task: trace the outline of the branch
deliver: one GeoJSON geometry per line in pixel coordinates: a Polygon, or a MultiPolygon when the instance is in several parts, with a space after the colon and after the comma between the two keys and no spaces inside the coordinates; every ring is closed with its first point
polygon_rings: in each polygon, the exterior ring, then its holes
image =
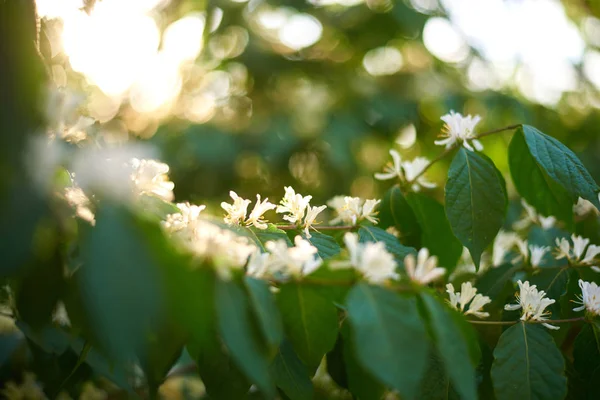
{"type": "Polygon", "coordinates": [[[522,124],[516,124],[512,125],[482,133],[476,135],[475,139],[477,139],[488,136],[498,133],[510,130],[516,129],[522,126],[522,124]]]}
{"type": "MultiPolygon", "coordinates": [[[[318,230],[331,230],[329,231],[336,230],[350,230],[356,228],[356,226],[345,225],[342,225],[338,226],[319,226],[318,230]]],[[[294,230],[298,229],[298,230],[302,229],[302,227],[295,225],[275,225],[278,229],[285,230],[294,230]]]]}
{"type": "Polygon", "coordinates": [[[489,321],[469,320],[467,321],[473,324],[488,325],[513,325],[520,322],[524,322],[534,324],[540,324],[545,323],[552,324],[569,323],[574,322],[585,321],[586,317],[573,317],[575,318],[563,319],[552,320],[536,321],[523,321],[519,320],[513,321],[489,321]]]}

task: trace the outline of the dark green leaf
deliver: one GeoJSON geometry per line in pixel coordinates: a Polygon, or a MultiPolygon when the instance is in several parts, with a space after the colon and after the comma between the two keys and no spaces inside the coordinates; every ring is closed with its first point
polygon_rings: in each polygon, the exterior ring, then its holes
{"type": "Polygon", "coordinates": [[[267,229],[262,230],[254,227],[240,228],[239,233],[245,235],[249,237],[265,252],[265,244],[269,241],[273,241],[284,240],[289,246],[293,245],[285,231],[278,229],[274,224],[269,224],[267,229]]]}
{"type": "Polygon", "coordinates": [[[282,317],[286,333],[300,359],[314,372],[320,363],[324,354],[333,348],[338,334],[338,318],[337,311],[331,299],[321,291],[319,287],[304,285],[300,283],[291,282],[281,286],[277,301],[282,317]]]}
{"type": "Polygon", "coordinates": [[[451,383],[447,373],[445,364],[438,352],[433,349],[428,356],[427,371],[421,383],[419,393],[417,398],[421,400],[459,400],[460,398],[451,383]]]}
{"type": "Polygon", "coordinates": [[[593,324],[585,324],[577,337],[576,337],[573,350],[574,366],[580,377],[586,381],[590,379],[594,371],[600,367],[600,331],[598,327],[593,324]]]}
{"type": "Polygon", "coordinates": [[[406,200],[400,188],[396,185],[388,190],[383,197],[379,208],[379,212],[378,216],[380,220],[378,226],[385,229],[391,226],[395,227],[400,233],[400,241],[408,245],[419,248],[421,232],[417,219],[412,209],[406,200]]]}
{"type": "Polygon", "coordinates": [[[296,355],[292,346],[286,339],[281,344],[280,348],[270,368],[271,373],[277,386],[284,392],[289,399],[294,400],[309,400],[313,398],[314,388],[308,372],[308,369],[296,355]]]}
{"type": "Polygon", "coordinates": [[[318,250],[318,254],[322,259],[326,259],[334,256],[340,253],[341,249],[335,240],[331,236],[323,234],[319,232],[314,231],[310,233],[312,237],[308,238],[302,230],[301,236],[312,244],[318,250]]]}
{"type": "Polygon", "coordinates": [[[396,237],[385,231],[379,228],[371,226],[362,226],[358,232],[360,242],[382,242],[385,244],[386,248],[395,258],[399,265],[403,265],[404,258],[409,254],[416,254],[416,250],[414,248],[403,246],[396,237]]]}
{"type": "Polygon", "coordinates": [[[565,364],[562,354],[556,346],[552,337],[541,325],[536,325],[520,322],[507,329],[501,336],[494,352],[494,361],[491,372],[495,393],[498,400],[528,399],[532,400],[563,399],[567,392],[567,383],[565,375],[565,364]]]}
{"type": "Polygon", "coordinates": [[[453,234],[446,216],[443,206],[435,200],[425,195],[418,193],[409,193],[405,197],[414,212],[421,228],[421,246],[426,247],[430,250],[431,254],[438,257],[440,266],[445,267],[449,273],[453,271],[462,254],[463,247],[459,240],[453,234]]]}
{"type": "Polygon", "coordinates": [[[250,316],[250,307],[249,302],[242,288],[234,282],[216,280],[215,300],[219,330],[225,344],[230,351],[230,355],[251,382],[255,383],[260,390],[269,398],[275,397],[275,390],[268,370],[269,362],[255,331],[250,316]]]}
{"type": "Polygon", "coordinates": [[[475,152],[460,148],[453,160],[448,173],[448,180],[445,187],[445,208],[447,217],[454,234],[470,252],[476,266],[479,265],[481,254],[493,240],[503,224],[507,205],[507,199],[503,181],[499,179],[500,174],[490,159],[475,152]]]}
{"type": "Polygon", "coordinates": [[[519,130],[519,133],[523,135],[531,155],[535,160],[538,165],[548,176],[563,187],[569,194],[573,203],[577,203],[579,196],[591,202],[600,210],[600,200],[598,196],[600,188],[580,160],[570,149],[554,138],[543,133],[533,127],[524,124],[519,130]]]}
{"type": "Polygon", "coordinates": [[[429,294],[423,293],[421,298],[429,316],[430,326],[436,345],[439,354],[445,366],[445,370],[451,381],[454,387],[462,399],[477,399],[474,365],[469,358],[469,347],[467,341],[467,337],[461,332],[461,328],[455,322],[455,320],[451,314],[454,310],[451,310],[429,294]]]}
{"type": "Polygon", "coordinates": [[[425,327],[419,316],[415,299],[403,297],[380,287],[376,287],[361,283],[354,287],[348,296],[347,301],[348,316],[354,335],[354,350],[359,363],[370,373],[382,382],[391,387],[398,390],[403,397],[412,398],[416,395],[422,377],[425,370],[429,346],[425,327]]]}
{"type": "Polygon", "coordinates": [[[480,292],[480,293],[493,299],[498,298],[508,282],[510,282],[515,273],[521,269],[522,265],[515,265],[507,263],[489,269],[482,275],[478,278],[476,286],[480,292]]]}
{"type": "Polygon", "coordinates": [[[160,227],[137,219],[125,209],[105,203],[98,210],[96,217],[96,225],[83,240],[82,249],[82,257],[84,264],[79,272],[80,291],[87,312],[93,319],[91,323],[97,337],[112,356],[118,359],[129,359],[143,348],[145,336],[157,321],[161,306],[162,294],[160,289],[159,264],[149,236],[163,237],[160,227]]]}
{"type": "Polygon", "coordinates": [[[524,134],[523,129],[519,129],[514,135],[510,143],[508,152],[510,172],[515,186],[520,195],[539,212],[543,215],[548,216],[554,216],[568,223],[572,222],[572,207],[573,201],[567,191],[550,177],[545,169],[538,162],[531,152],[524,134]]]}
{"type": "Polygon", "coordinates": [[[265,281],[246,276],[244,282],[247,289],[253,312],[259,324],[260,329],[265,340],[269,347],[274,349],[278,348],[283,338],[283,327],[280,314],[273,296],[268,285],[265,281]]]}

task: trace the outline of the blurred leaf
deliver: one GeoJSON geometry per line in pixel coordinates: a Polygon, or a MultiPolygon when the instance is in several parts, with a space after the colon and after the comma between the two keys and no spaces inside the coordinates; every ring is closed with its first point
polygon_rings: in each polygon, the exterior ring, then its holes
{"type": "Polygon", "coordinates": [[[258,323],[263,336],[270,349],[274,350],[278,348],[283,338],[283,326],[277,305],[268,285],[265,281],[253,278],[249,276],[245,276],[244,281],[248,294],[252,310],[258,323]]]}
{"type": "Polygon", "coordinates": [[[286,395],[291,400],[309,400],[313,398],[314,390],[313,385],[308,372],[308,369],[296,355],[292,346],[286,339],[282,343],[274,360],[270,367],[270,370],[276,384],[286,395]]]}
{"type": "Polygon", "coordinates": [[[561,399],[565,397],[567,392],[567,382],[564,374],[565,364],[562,354],[556,346],[552,337],[542,326],[519,322],[504,331],[500,338],[494,353],[494,361],[491,372],[495,393],[498,400],[512,400],[517,398],[540,399],[561,399]]]}
{"type": "Polygon", "coordinates": [[[481,255],[494,239],[503,224],[507,206],[507,200],[505,184],[492,161],[483,155],[461,148],[456,154],[448,172],[448,178],[445,188],[445,208],[447,217],[454,234],[469,251],[476,266],[479,267],[481,255]]]}
{"type": "Polygon", "coordinates": [[[403,266],[404,258],[409,254],[417,254],[414,248],[403,246],[395,236],[379,228],[371,226],[361,226],[358,232],[359,238],[359,242],[365,243],[366,242],[383,242],[388,252],[390,252],[395,258],[399,266],[403,266]]]}
{"type": "Polygon", "coordinates": [[[479,276],[476,285],[480,293],[493,299],[497,299],[505,287],[507,283],[511,283],[512,278],[516,272],[522,269],[522,265],[518,264],[514,265],[510,263],[506,263],[498,266],[493,267],[487,270],[483,275],[479,276]]]}
{"type": "Polygon", "coordinates": [[[233,281],[225,281],[217,280],[215,296],[219,329],[225,344],[230,351],[230,355],[247,377],[269,398],[273,398],[275,394],[274,386],[268,371],[269,362],[252,324],[249,301],[241,287],[233,281]]]}
{"type": "Polygon", "coordinates": [[[420,226],[414,213],[398,185],[394,185],[385,193],[380,204],[378,216],[380,220],[379,227],[385,229],[391,226],[395,227],[400,233],[400,241],[412,247],[419,247],[421,232],[420,226]]]}
{"type": "Polygon", "coordinates": [[[428,248],[432,255],[436,255],[439,260],[439,265],[447,269],[449,274],[453,271],[462,254],[463,247],[459,240],[453,234],[446,216],[443,206],[435,200],[423,194],[417,193],[408,193],[405,198],[414,212],[421,228],[421,246],[428,248]]]}
{"type": "Polygon", "coordinates": [[[354,350],[359,363],[369,372],[383,383],[399,391],[402,397],[412,398],[416,395],[422,377],[425,371],[429,345],[426,336],[425,326],[419,316],[415,299],[403,297],[379,287],[372,286],[362,283],[355,286],[349,294],[347,300],[348,316],[354,335],[354,350]]]}
{"type": "Polygon", "coordinates": [[[593,323],[586,323],[581,330],[575,339],[573,351],[574,367],[584,381],[590,381],[595,370],[600,367],[600,327],[593,323]]]}
{"type": "Polygon", "coordinates": [[[303,231],[300,235],[306,240],[310,242],[313,246],[317,248],[319,256],[324,260],[332,257],[340,253],[341,249],[335,240],[330,236],[319,232],[313,231],[310,238],[307,238],[303,231]]]}
{"type": "Polygon", "coordinates": [[[286,232],[277,228],[274,224],[269,224],[267,229],[263,230],[254,227],[242,228],[241,230],[242,234],[245,234],[253,240],[262,250],[262,251],[266,251],[265,244],[269,241],[274,241],[283,240],[287,243],[288,247],[294,246],[293,245],[286,232]]]}
{"type": "Polygon", "coordinates": [[[277,300],[282,317],[286,334],[299,358],[306,364],[312,374],[317,368],[325,354],[333,348],[338,334],[338,315],[332,300],[317,287],[305,285],[301,283],[290,282],[281,285],[277,300]]]}
{"type": "Polygon", "coordinates": [[[433,334],[437,349],[445,367],[445,370],[451,381],[455,389],[460,395],[460,399],[477,399],[475,376],[475,372],[473,364],[469,358],[469,346],[466,340],[471,339],[462,334],[460,327],[455,323],[455,319],[464,317],[451,315],[454,312],[427,293],[422,293],[421,298],[429,316],[430,328],[433,334]]]}

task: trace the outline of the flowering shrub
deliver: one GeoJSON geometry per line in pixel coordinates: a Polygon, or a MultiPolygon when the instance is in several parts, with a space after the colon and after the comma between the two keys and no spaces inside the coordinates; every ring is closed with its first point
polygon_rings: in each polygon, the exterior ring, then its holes
{"type": "MultiPolygon", "coordinates": [[[[67,255],[65,266],[55,254],[41,254],[33,271],[24,275],[7,262],[1,272],[10,279],[5,287],[5,311],[18,328],[12,335],[26,335],[35,373],[19,384],[11,381],[2,392],[8,397],[28,391],[51,397],[77,389],[88,377],[102,377],[112,383],[114,392],[155,395],[167,377],[197,373],[211,398],[234,399],[254,392],[265,398],[310,399],[322,388],[343,397],[344,390],[360,400],[385,396],[426,399],[448,398],[559,399],[592,386],[600,367],[600,288],[600,247],[580,235],[582,221],[598,221],[599,187],[576,156],[560,142],[530,126],[520,125],[477,134],[479,118],[453,113],[443,116],[442,153],[434,161],[421,157],[405,162],[397,150],[389,150],[393,161],[374,177],[391,183],[381,200],[337,195],[325,205],[312,204],[312,198],[286,186],[278,204],[257,194],[255,203],[230,191],[231,202],[222,201],[220,210],[192,203],[175,203],[167,164],[143,156],[143,149],[122,147],[83,148],[57,157],[51,167],[62,173],[62,183],[52,180],[53,223],[61,226],[59,239],[36,232],[36,240],[59,240],[53,251],[67,255]],[[484,152],[484,136],[515,129],[507,154],[513,184],[522,198],[521,218],[507,219],[508,198],[505,179],[484,152]],[[451,157],[443,205],[427,192],[437,185],[426,176],[432,163],[451,157]],[[38,297],[39,280],[58,280],[61,291],[38,297]],[[53,374],[40,366],[42,362],[61,364],[53,374]],[[334,214],[328,221],[322,216],[328,207],[334,214]]],[[[60,139],[52,135],[46,151],[54,151],[60,139]]]]}

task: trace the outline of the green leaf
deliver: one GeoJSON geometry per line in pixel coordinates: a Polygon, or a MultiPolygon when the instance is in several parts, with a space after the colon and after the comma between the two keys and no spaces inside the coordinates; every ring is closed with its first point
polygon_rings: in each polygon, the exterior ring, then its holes
{"type": "Polygon", "coordinates": [[[299,357],[313,373],[315,371],[324,355],[333,348],[338,334],[338,319],[337,310],[331,299],[318,288],[300,283],[291,282],[282,285],[276,299],[281,313],[286,334],[299,357]]]}
{"type": "Polygon", "coordinates": [[[163,381],[169,371],[179,358],[182,352],[186,338],[182,330],[178,327],[170,323],[164,323],[160,328],[148,335],[146,349],[139,357],[140,365],[143,369],[146,380],[151,391],[155,392],[163,381]]]}
{"type": "Polygon", "coordinates": [[[452,162],[448,174],[448,180],[445,187],[445,208],[447,217],[454,234],[470,252],[476,266],[479,266],[481,254],[493,240],[503,224],[507,205],[507,198],[503,180],[500,179],[500,175],[492,161],[488,158],[475,152],[461,148],[457,153],[452,162]]]}
{"type": "Polygon", "coordinates": [[[287,243],[289,247],[293,246],[293,245],[285,231],[278,229],[274,224],[268,224],[268,228],[263,230],[253,227],[244,227],[239,229],[239,233],[247,236],[253,240],[262,250],[262,251],[266,251],[265,244],[269,241],[274,241],[283,240],[287,243]]]}
{"type": "Polygon", "coordinates": [[[598,196],[600,188],[588,171],[578,158],[571,150],[556,139],[543,133],[531,126],[523,125],[518,132],[523,135],[532,156],[541,169],[552,179],[559,184],[570,194],[572,202],[576,203],[579,197],[581,197],[591,202],[600,210],[600,200],[598,196]]]}
{"type": "Polygon", "coordinates": [[[476,399],[477,397],[474,366],[469,358],[469,348],[466,336],[461,332],[461,328],[455,323],[455,318],[463,318],[459,316],[453,316],[453,310],[440,303],[436,298],[424,292],[421,296],[422,301],[429,316],[431,330],[440,356],[444,364],[446,372],[450,379],[454,387],[459,394],[461,399],[476,399]]]}
{"type": "Polygon", "coordinates": [[[400,240],[410,246],[419,247],[421,233],[421,229],[414,213],[407,201],[399,186],[395,185],[388,190],[383,197],[379,208],[379,212],[378,216],[380,220],[378,226],[385,229],[391,226],[395,227],[400,233],[400,240]]]}
{"type": "Polygon", "coordinates": [[[421,400],[459,400],[460,398],[450,381],[450,379],[447,373],[445,364],[438,352],[433,349],[428,356],[427,371],[420,385],[420,389],[417,398],[421,400]]]}
{"type": "Polygon", "coordinates": [[[510,143],[508,151],[509,165],[512,178],[515,186],[520,195],[540,213],[546,216],[554,216],[568,223],[572,222],[572,208],[573,200],[567,191],[559,184],[549,176],[545,168],[541,166],[533,155],[525,138],[524,130],[520,128],[514,135],[510,143]]]}
{"type": "MultiPolygon", "coordinates": [[[[515,273],[523,267],[519,264],[515,265],[507,263],[489,269],[482,275],[478,278],[476,286],[480,293],[493,299],[499,298],[503,290],[506,286],[508,282],[510,282],[515,273]]],[[[512,284],[510,284],[511,289],[512,291],[512,284]]]]}
{"type": "Polygon", "coordinates": [[[283,327],[280,314],[273,296],[268,285],[265,281],[253,278],[249,276],[245,276],[244,281],[253,311],[263,336],[268,346],[273,349],[278,349],[283,338],[283,327]]]}
{"type": "Polygon", "coordinates": [[[282,390],[289,399],[294,400],[308,400],[313,399],[314,391],[313,385],[308,372],[308,369],[297,356],[291,344],[285,339],[281,344],[277,354],[270,368],[271,373],[277,386],[282,390]]]}
{"type": "Polygon", "coordinates": [[[359,241],[363,243],[368,242],[382,242],[385,244],[386,248],[395,258],[399,265],[403,266],[404,258],[409,254],[416,254],[416,250],[414,248],[403,246],[395,236],[379,228],[371,226],[363,226],[358,230],[359,241]]]}
{"type": "Polygon", "coordinates": [[[589,381],[594,371],[600,367],[600,330],[595,324],[585,324],[579,334],[575,339],[573,351],[574,367],[582,379],[589,381]]]}
{"type": "Polygon", "coordinates": [[[567,383],[565,375],[565,362],[560,351],[556,346],[552,337],[542,326],[520,322],[510,327],[502,334],[494,351],[494,361],[491,371],[495,394],[498,400],[529,399],[533,400],[562,399],[567,395],[567,383]]]}
{"type": "Polygon", "coordinates": [[[274,386],[268,371],[269,363],[265,353],[254,329],[250,315],[250,307],[249,302],[242,288],[234,282],[217,280],[215,294],[215,300],[219,330],[224,342],[232,358],[248,378],[252,382],[269,398],[273,398],[275,394],[274,386]]]}
{"type": "Polygon", "coordinates": [[[450,274],[454,269],[462,254],[463,247],[459,240],[453,234],[446,216],[443,206],[435,200],[425,195],[418,193],[410,193],[405,196],[414,212],[421,228],[421,246],[429,249],[432,255],[438,256],[440,266],[446,268],[450,274]]]}
{"type": "Polygon", "coordinates": [[[78,272],[80,291],[87,314],[92,318],[91,323],[95,334],[107,351],[117,360],[127,360],[134,356],[134,352],[143,349],[145,335],[152,330],[160,314],[163,295],[160,284],[160,266],[157,257],[157,251],[152,244],[151,236],[165,238],[159,226],[136,218],[128,210],[105,202],[98,209],[96,216],[96,224],[82,240],[82,257],[84,264],[78,272]]]}
{"type": "Polygon", "coordinates": [[[337,242],[331,236],[314,231],[310,233],[311,237],[308,239],[303,231],[298,233],[305,239],[310,242],[313,246],[317,248],[319,256],[324,260],[332,257],[340,253],[341,249],[337,242]]]}
{"type": "Polygon", "coordinates": [[[413,398],[417,393],[426,365],[429,347],[425,326],[419,315],[415,299],[403,297],[380,287],[371,286],[362,283],[355,286],[349,294],[347,300],[347,308],[348,316],[354,335],[354,350],[358,360],[366,370],[383,383],[399,391],[402,397],[413,398]]]}

